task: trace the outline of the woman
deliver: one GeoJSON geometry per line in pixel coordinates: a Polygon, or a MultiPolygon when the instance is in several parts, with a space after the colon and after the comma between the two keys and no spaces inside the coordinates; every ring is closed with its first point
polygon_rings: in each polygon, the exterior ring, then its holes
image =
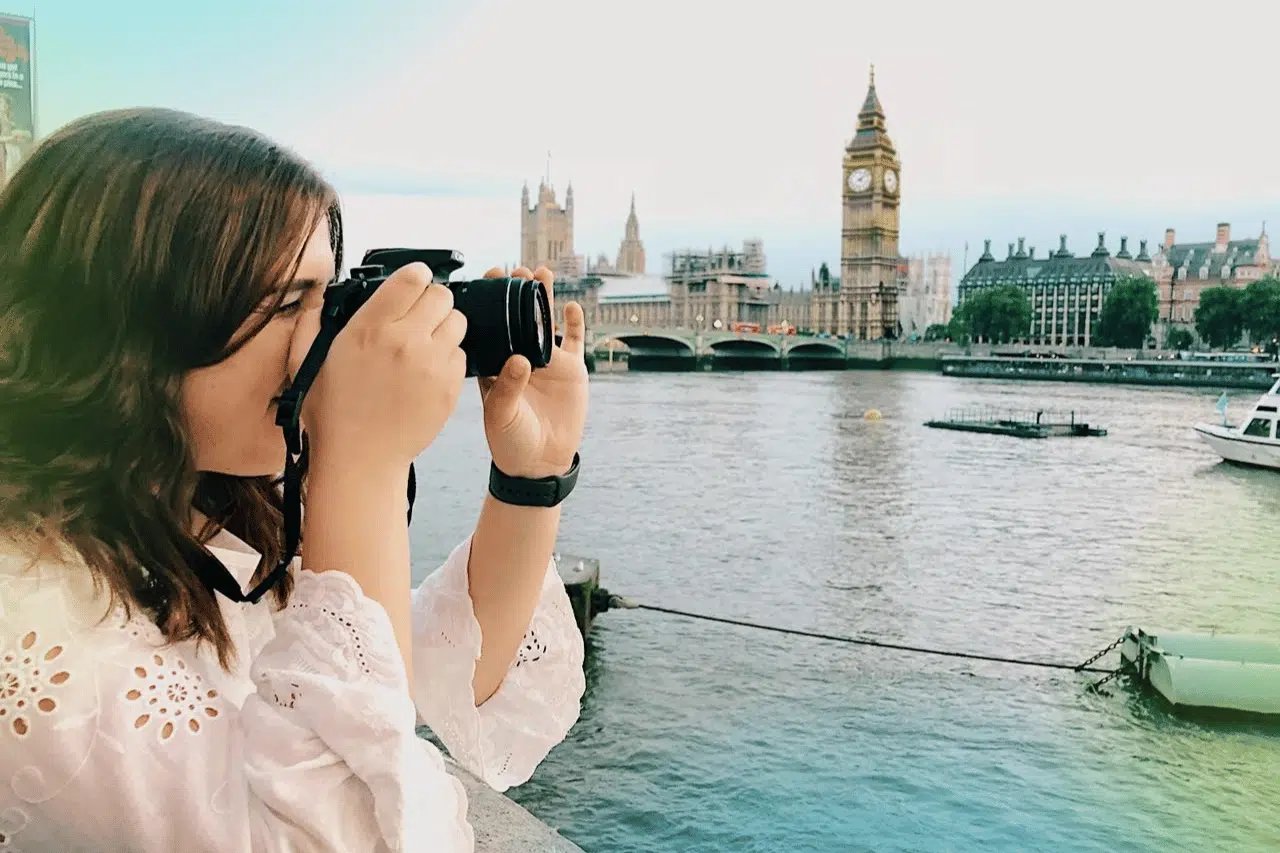
{"type": "MultiPolygon", "coordinates": [[[[415,721],[428,724],[458,760],[498,790],[522,783],[575,722],[583,689],[582,643],[551,560],[560,508],[513,506],[487,495],[474,532],[418,588],[410,590],[405,491],[407,469],[450,417],[464,381],[464,319],[421,263],[401,268],[379,288],[336,338],[302,411],[310,450],[301,554],[282,583],[256,604],[233,603],[198,580],[224,568],[248,591],[283,558],[281,499],[275,480],[286,453],[274,405],[317,334],[324,287],[341,267],[341,221],[333,190],[304,161],[253,132],[170,111],[132,109],[82,118],[43,142],[0,194],[0,850],[471,850],[465,794],[430,743],[414,736],[415,721]]],[[[568,305],[562,346],[536,375],[522,357],[510,358],[501,376],[483,383],[484,427],[495,467],[515,478],[560,475],[574,462],[588,400],[581,308],[568,305]]],[[[420,472],[419,495],[430,496],[430,472],[420,472]]]]}

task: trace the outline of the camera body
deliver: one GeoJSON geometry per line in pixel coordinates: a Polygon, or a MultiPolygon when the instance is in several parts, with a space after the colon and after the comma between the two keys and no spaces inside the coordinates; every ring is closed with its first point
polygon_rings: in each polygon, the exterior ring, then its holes
{"type": "Polygon", "coordinates": [[[525,355],[534,370],[545,367],[551,356],[553,337],[549,295],[545,284],[539,280],[504,277],[451,282],[449,276],[463,265],[463,256],[456,250],[386,248],[367,251],[361,265],[350,270],[349,278],[326,289],[325,310],[341,328],[390,275],[407,263],[422,262],[432,270],[433,281],[449,288],[454,296],[454,307],[467,318],[467,331],[461,346],[467,358],[467,376],[493,377],[499,374],[507,360],[514,354],[525,355]]]}

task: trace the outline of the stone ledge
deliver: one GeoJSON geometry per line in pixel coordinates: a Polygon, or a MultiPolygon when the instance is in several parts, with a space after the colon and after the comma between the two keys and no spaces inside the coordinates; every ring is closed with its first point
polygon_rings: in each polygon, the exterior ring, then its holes
{"type": "Polygon", "coordinates": [[[498,792],[460,766],[446,755],[445,764],[449,771],[461,781],[467,792],[469,804],[468,817],[474,831],[477,853],[510,853],[514,851],[538,853],[583,853],[582,849],[562,836],[505,795],[498,792]]]}

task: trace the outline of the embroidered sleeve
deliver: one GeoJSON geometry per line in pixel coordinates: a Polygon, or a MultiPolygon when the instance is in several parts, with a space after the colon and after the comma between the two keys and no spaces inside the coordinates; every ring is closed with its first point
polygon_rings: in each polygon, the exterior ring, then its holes
{"type": "Polygon", "coordinates": [[[583,641],[554,562],[549,562],[538,604],[519,650],[498,690],[478,708],[474,702],[473,682],[476,662],[481,653],[481,628],[473,612],[467,574],[470,545],[469,537],[413,593],[415,700],[420,718],[433,730],[458,762],[499,792],[524,783],[554,746],[562,741],[580,715],[580,700],[585,690],[583,641]]]}
{"type": "Polygon", "coordinates": [[[154,625],[137,615],[131,620],[86,605],[62,584],[0,576],[0,850],[126,849],[144,851],[211,849],[233,851],[474,850],[464,788],[445,768],[438,750],[414,734],[414,709],[388,617],[348,574],[300,572],[291,604],[273,615],[274,635],[238,675],[228,675],[191,643],[167,644],[154,625]]]}

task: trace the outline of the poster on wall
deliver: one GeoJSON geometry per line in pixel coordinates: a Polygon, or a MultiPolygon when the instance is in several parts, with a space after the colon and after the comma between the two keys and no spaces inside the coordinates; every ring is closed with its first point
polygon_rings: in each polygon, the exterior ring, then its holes
{"type": "Polygon", "coordinates": [[[5,184],[31,150],[35,136],[35,116],[32,74],[32,21],[28,18],[0,14],[0,143],[3,155],[0,159],[0,185],[5,184]]]}

